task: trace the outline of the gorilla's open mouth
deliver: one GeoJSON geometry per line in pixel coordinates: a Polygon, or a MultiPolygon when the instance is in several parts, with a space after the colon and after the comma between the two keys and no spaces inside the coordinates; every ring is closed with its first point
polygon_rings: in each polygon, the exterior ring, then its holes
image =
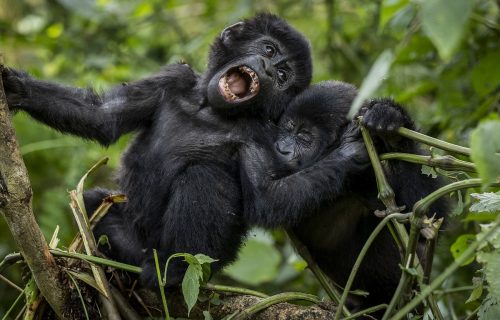
{"type": "Polygon", "coordinates": [[[241,102],[249,99],[255,96],[258,92],[260,87],[257,73],[247,66],[237,66],[229,69],[220,79],[218,85],[219,91],[227,102],[241,102]]]}

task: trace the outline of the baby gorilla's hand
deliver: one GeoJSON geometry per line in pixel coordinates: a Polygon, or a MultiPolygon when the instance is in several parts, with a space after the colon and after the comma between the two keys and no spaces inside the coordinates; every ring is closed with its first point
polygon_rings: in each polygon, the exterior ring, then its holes
{"type": "Polygon", "coordinates": [[[14,110],[21,106],[28,94],[26,87],[24,83],[29,77],[25,72],[19,71],[9,68],[5,68],[2,73],[2,80],[9,108],[12,110],[14,110]]]}
{"type": "Polygon", "coordinates": [[[402,139],[397,133],[398,128],[403,127],[414,129],[414,125],[411,119],[405,110],[400,105],[389,99],[378,99],[370,102],[369,105],[361,109],[358,115],[362,116],[362,123],[370,132],[374,136],[379,138],[388,149],[399,149],[402,139]]]}
{"type": "Polygon", "coordinates": [[[337,151],[341,154],[344,159],[348,160],[347,165],[354,171],[361,171],[367,168],[370,164],[370,160],[358,125],[354,120],[348,126],[346,130],[342,135],[340,139],[340,145],[337,151]]]}

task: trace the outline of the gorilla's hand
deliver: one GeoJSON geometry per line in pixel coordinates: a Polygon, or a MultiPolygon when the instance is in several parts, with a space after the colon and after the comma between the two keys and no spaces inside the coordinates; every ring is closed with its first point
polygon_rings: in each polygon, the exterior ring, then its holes
{"type": "Polygon", "coordinates": [[[337,150],[344,159],[348,160],[349,168],[355,171],[361,171],[367,168],[370,164],[370,160],[358,125],[356,121],[352,121],[348,126],[345,131],[342,135],[340,139],[340,145],[337,150]]]}
{"type": "Polygon", "coordinates": [[[26,81],[30,78],[27,73],[9,68],[5,68],[2,73],[2,80],[9,108],[13,111],[20,107],[25,102],[28,95],[27,86],[25,85],[26,81]]]}
{"type": "Polygon", "coordinates": [[[400,137],[397,133],[398,128],[403,127],[411,129],[415,129],[414,125],[410,117],[402,107],[390,99],[377,99],[371,101],[366,107],[362,108],[359,114],[362,118],[362,122],[373,136],[380,138],[375,141],[377,145],[381,143],[386,147],[386,151],[402,149],[405,149],[405,144],[401,136],[400,137]]]}

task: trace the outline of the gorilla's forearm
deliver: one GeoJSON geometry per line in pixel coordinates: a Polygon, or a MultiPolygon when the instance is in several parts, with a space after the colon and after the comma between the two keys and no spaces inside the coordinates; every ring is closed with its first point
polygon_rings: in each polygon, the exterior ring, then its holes
{"type": "Polygon", "coordinates": [[[175,78],[181,65],[173,65],[156,75],[134,82],[129,85],[119,85],[100,95],[90,88],[77,88],[35,79],[23,72],[8,69],[3,77],[7,79],[7,97],[10,108],[14,110],[19,109],[26,111],[34,118],[60,131],[76,135],[83,138],[95,140],[104,145],[112,144],[123,134],[143,127],[149,123],[156,110],[164,101],[167,95],[166,91],[177,90],[178,85],[175,78]]]}

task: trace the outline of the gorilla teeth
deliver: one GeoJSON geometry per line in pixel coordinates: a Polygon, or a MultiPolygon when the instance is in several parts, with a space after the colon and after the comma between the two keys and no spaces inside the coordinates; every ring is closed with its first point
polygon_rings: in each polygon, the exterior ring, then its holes
{"type": "Polygon", "coordinates": [[[223,94],[225,99],[229,101],[234,101],[244,99],[248,99],[254,96],[258,92],[259,86],[259,79],[257,74],[250,68],[246,66],[240,66],[235,69],[231,69],[236,71],[232,71],[230,70],[220,79],[219,86],[223,94]],[[243,92],[239,90],[236,93],[231,90],[231,85],[235,84],[234,75],[236,73],[240,74],[238,76],[240,80],[245,82],[246,89],[243,92]]]}

